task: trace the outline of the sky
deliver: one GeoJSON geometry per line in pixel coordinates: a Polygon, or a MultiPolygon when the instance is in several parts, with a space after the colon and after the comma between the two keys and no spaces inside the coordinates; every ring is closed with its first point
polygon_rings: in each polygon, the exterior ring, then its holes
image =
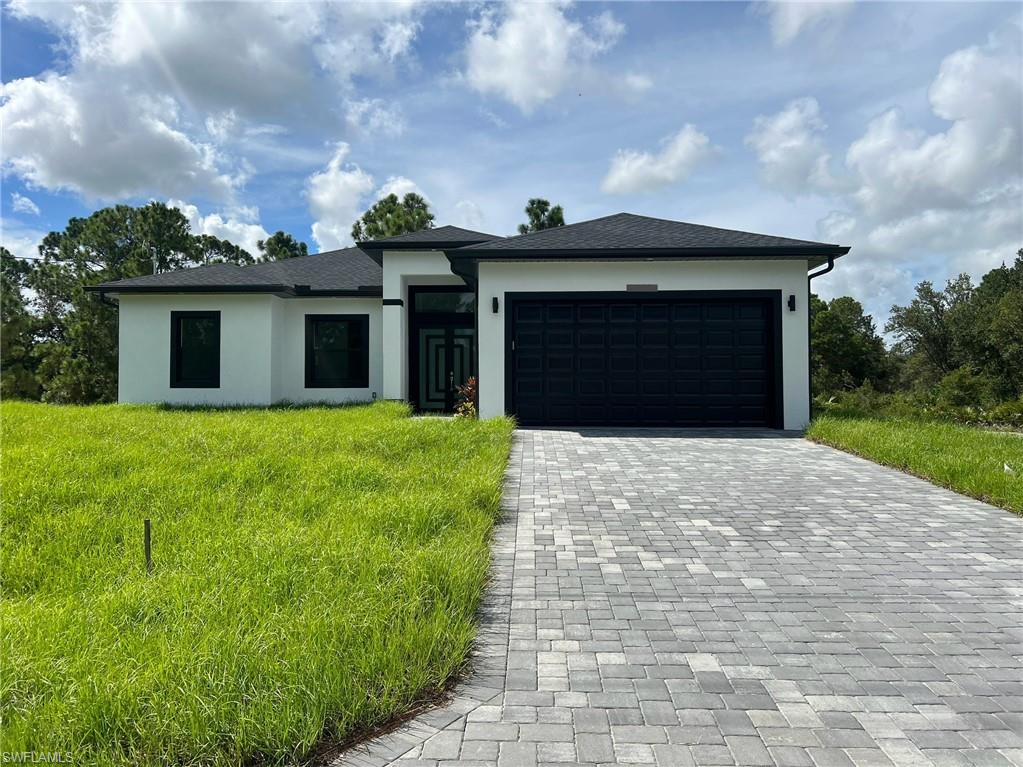
{"type": "Polygon", "coordinates": [[[417,190],[428,199],[439,223],[512,235],[530,196],[562,204],[569,223],[620,211],[852,246],[833,273],[813,283],[822,296],[853,295],[882,323],[892,304],[909,302],[917,281],[943,282],[964,270],[976,279],[1023,248],[1023,5],[1016,3],[693,2],[627,3],[308,3],[148,2],[60,3],[13,0],[1,6],[2,243],[18,255],[32,256],[42,235],[108,204],[165,201],[182,209],[196,231],[228,238],[255,253],[256,241],[277,230],[287,231],[317,251],[351,245],[350,224],[382,194],[417,190]]]}

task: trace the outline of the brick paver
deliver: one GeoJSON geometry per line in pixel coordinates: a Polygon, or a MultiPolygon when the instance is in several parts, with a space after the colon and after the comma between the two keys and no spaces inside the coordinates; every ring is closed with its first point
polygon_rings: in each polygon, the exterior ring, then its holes
{"type": "Polygon", "coordinates": [[[670,765],[1023,765],[1023,519],[841,452],[773,431],[518,431],[509,470],[504,518],[494,543],[494,580],[486,602],[475,669],[449,703],[339,758],[338,764],[466,767],[631,764],[670,765]]]}

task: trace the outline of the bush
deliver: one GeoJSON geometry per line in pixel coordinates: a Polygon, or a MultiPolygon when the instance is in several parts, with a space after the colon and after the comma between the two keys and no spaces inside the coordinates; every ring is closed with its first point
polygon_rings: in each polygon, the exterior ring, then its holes
{"type": "Polygon", "coordinates": [[[997,400],[993,393],[995,383],[990,377],[980,373],[968,366],[963,366],[946,375],[938,384],[935,391],[937,403],[944,407],[978,407],[991,404],[997,400]]]}
{"type": "Polygon", "coordinates": [[[986,395],[974,393],[982,390],[983,377],[957,371],[943,379],[944,389],[938,387],[933,390],[887,393],[879,392],[868,383],[856,389],[816,398],[814,404],[814,415],[826,415],[849,418],[883,418],[925,421],[941,421],[1002,428],[1023,429],[1023,398],[994,404],[984,404],[991,401],[986,395]],[[967,385],[973,387],[974,394],[964,394],[967,385]],[[964,389],[952,389],[963,381],[964,389]]]}

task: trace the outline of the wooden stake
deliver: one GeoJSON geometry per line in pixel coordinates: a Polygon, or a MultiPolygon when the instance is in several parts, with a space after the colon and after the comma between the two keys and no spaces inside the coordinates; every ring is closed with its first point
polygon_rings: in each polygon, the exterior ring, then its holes
{"type": "Polygon", "coordinates": [[[144,546],[146,566],[147,572],[151,573],[153,569],[153,565],[151,553],[151,520],[147,517],[144,521],[144,546]]]}

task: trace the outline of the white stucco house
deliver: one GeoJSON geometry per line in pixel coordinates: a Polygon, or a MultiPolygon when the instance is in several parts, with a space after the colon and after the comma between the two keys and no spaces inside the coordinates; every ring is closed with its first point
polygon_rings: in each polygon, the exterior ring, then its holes
{"type": "Polygon", "coordinates": [[[849,247],[717,228],[623,213],[506,239],[449,225],[296,259],[243,266],[214,265],[106,283],[91,288],[119,305],[119,401],[265,405],[279,402],[366,401],[378,398],[408,400],[417,411],[450,411],[456,402],[456,386],[477,375],[481,417],[511,414],[528,426],[753,426],[798,429],[810,418],[808,297],[811,277],[829,271],[849,247]]]}

